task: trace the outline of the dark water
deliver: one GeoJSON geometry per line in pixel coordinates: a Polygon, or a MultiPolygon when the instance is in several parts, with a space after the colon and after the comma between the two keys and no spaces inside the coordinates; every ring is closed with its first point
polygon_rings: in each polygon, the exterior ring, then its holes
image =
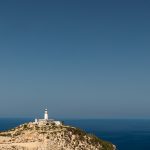
{"type": "MultiPolygon", "coordinates": [[[[99,120],[65,120],[65,124],[67,124],[78,127],[90,133],[93,133],[99,137],[105,140],[110,141],[116,145],[119,150],[150,150],[150,120],[105,120],[101,119],[99,120]]],[[[25,122],[31,121],[31,119],[0,119],[0,130],[6,130],[16,126],[25,122]]]]}

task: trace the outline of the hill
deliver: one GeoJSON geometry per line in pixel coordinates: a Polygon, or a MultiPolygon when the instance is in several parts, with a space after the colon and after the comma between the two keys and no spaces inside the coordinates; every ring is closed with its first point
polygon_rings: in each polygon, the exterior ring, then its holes
{"type": "Polygon", "coordinates": [[[54,123],[45,122],[38,124],[37,124],[33,122],[29,122],[31,123],[26,123],[19,126],[10,130],[4,132],[0,132],[0,149],[3,150],[114,150],[116,149],[114,145],[108,142],[102,140],[91,134],[89,134],[77,128],[69,126],[63,124],[59,125],[57,125],[54,123]]]}

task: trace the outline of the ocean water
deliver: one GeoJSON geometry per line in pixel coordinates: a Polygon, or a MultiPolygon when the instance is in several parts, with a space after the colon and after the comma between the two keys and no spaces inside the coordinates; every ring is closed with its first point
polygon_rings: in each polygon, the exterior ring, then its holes
{"type": "MultiPolygon", "coordinates": [[[[65,122],[65,124],[71,125],[82,129],[83,130],[87,132],[92,133],[99,137],[103,139],[111,142],[116,145],[118,150],[150,150],[150,120],[122,120],[116,119],[118,120],[110,119],[101,119],[97,120],[64,120],[65,122]]],[[[8,119],[0,119],[0,130],[5,130],[10,129],[20,124],[27,122],[32,121],[32,119],[10,119],[6,118],[8,119]]]]}

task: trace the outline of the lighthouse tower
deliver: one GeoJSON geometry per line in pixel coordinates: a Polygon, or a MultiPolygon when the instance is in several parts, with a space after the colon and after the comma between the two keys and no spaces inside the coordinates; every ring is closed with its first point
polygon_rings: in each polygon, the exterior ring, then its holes
{"type": "Polygon", "coordinates": [[[46,120],[48,120],[48,111],[49,110],[45,109],[44,118],[46,120]]]}
{"type": "Polygon", "coordinates": [[[64,124],[60,121],[55,120],[53,119],[49,119],[48,116],[48,111],[49,110],[45,109],[44,114],[44,119],[35,119],[35,122],[33,123],[40,125],[46,125],[48,123],[55,123],[56,125],[60,125],[64,124]]]}

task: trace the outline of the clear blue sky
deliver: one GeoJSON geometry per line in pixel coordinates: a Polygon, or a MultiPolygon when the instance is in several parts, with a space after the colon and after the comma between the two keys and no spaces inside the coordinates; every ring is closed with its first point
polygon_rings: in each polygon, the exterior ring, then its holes
{"type": "Polygon", "coordinates": [[[112,0],[58,0],[53,1],[43,0],[1,0],[0,3],[0,117],[37,117],[41,116],[45,107],[49,108],[49,116],[56,118],[150,118],[150,0],[112,0]]]}

